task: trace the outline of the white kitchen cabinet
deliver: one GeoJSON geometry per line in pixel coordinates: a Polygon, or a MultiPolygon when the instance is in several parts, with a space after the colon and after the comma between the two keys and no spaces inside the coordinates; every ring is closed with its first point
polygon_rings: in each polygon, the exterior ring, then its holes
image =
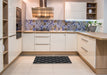
{"type": "Polygon", "coordinates": [[[77,51],[77,35],[76,34],[68,33],[66,35],[66,51],[77,51]]]}
{"type": "Polygon", "coordinates": [[[90,38],[89,36],[89,41],[90,41],[89,45],[90,47],[89,55],[88,58],[89,56],[88,60],[89,58],[88,62],[95,68],[96,68],[96,39],[90,38]]]}
{"type": "Polygon", "coordinates": [[[0,40],[0,73],[3,69],[3,46],[2,48],[3,44],[2,46],[2,40],[0,40]]]}
{"type": "Polygon", "coordinates": [[[96,67],[96,61],[95,63],[96,59],[96,39],[91,38],[86,36],[80,35],[78,35],[78,51],[80,54],[80,56],[81,54],[83,58],[84,57],[95,69],[96,67]]]}
{"type": "Polygon", "coordinates": [[[55,1],[57,0],[49,0],[47,1],[48,7],[52,7],[54,10],[53,9],[54,17],[53,19],[56,20],[65,20],[64,17],[64,1],[59,0],[55,1]]]}
{"type": "Polygon", "coordinates": [[[8,17],[9,15],[8,20],[8,36],[15,35],[16,33],[16,2],[15,4],[16,0],[8,0],[8,6],[9,4],[8,9],[8,14],[9,12],[8,17]]]}
{"type": "Polygon", "coordinates": [[[22,49],[22,38],[18,38],[20,39],[16,39],[17,43],[17,52],[18,54],[21,53],[22,49]]]}
{"type": "Polygon", "coordinates": [[[65,19],[86,19],[86,9],[87,5],[86,7],[86,2],[65,2],[65,19]]]}
{"type": "Polygon", "coordinates": [[[66,37],[65,33],[52,33],[51,36],[51,51],[65,51],[65,37],[66,39],[65,35],[66,37]]]}
{"type": "Polygon", "coordinates": [[[0,0],[0,38],[2,38],[2,33],[3,35],[2,30],[2,9],[3,7],[2,0],[0,0]]]}
{"type": "Polygon", "coordinates": [[[44,45],[40,44],[36,44],[38,45],[35,45],[35,50],[38,51],[50,51],[50,45],[46,44],[47,45],[43,44],[44,45]]]}
{"type": "Polygon", "coordinates": [[[35,50],[38,51],[50,51],[50,33],[36,33],[35,36],[35,50]]]}
{"type": "Polygon", "coordinates": [[[9,37],[9,39],[8,44],[9,42],[8,47],[8,52],[9,54],[8,53],[9,59],[9,63],[10,63],[16,58],[18,54],[17,49],[17,45],[16,36],[11,36],[13,37],[9,37]]]}
{"type": "Polygon", "coordinates": [[[50,37],[36,37],[35,41],[37,45],[38,44],[49,44],[50,42],[50,37]]]}
{"type": "Polygon", "coordinates": [[[35,42],[34,33],[24,33],[23,36],[23,51],[35,51],[35,44],[34,46],[35,42]]]}

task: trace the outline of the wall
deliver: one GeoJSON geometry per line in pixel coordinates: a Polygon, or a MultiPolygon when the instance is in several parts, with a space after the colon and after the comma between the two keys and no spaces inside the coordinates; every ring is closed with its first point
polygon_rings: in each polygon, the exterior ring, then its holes
{"type": "MultiPolygon", "coordinates": [[[[65,11],[64,6],[64,2],[65,0],[48,0],[48,4],[47,2],[48,6],[47,4],[48,7],[53,7],[54,9],[54,19],[59,20],[57,19],[63,20],[64,18],[64,9],[65,11]]],[[[23,0],[26,4],[26,18],[27,20],[34,19],[33,17],[32,19],[32,12],[31,8],[34,7],[38,7],[39,5],[39,0],[23,0]]],[[[73,1],[78,2],[93,2],[93,0],[66,0],[69,1],[72,1],[75,2],[73,1]]]]}
{"type": "Polygon", "coordinates": [[[16,2],[16,7],[22,8],[22,0],[15,0],[16,2]]]}
{"type": "Polygon", "coordinates": [[[104,32],[107,33],[107,0],[104,0],[104,32]]]}
{"type": "Polygon", "coordinates": [[[32,16],[32,9],[31,11],[32,7],[38,7],[39,5],[39,4],[38,0],[23,0],[26,4],[26,19],[29,20],[29,19],[33,19],[32,16]]]}
{"type": "MultiPolygon", "coordinates": [[[[87,30],[86,26],[88,23],[88,21],[72,21],[58,20],[26,20],[26,25],[24,26],[25,28],[25,30],[29,30],[38,31],[47,31],[56,30],[69,31],[86,31],[87,30]]],[[[94,22],[94,20],[91,21],[94,22]]]]}
{"type": "Polygon", "coordinates": [[[96,3],[97,1],[97,18],[99,19],[103,19],[104,18],[103,14],[104,16],[104,0],[95,0],[96,3]]]}
{"type": "Polygon", "coordinates": [[[22,2],[22,31],[24,31],[24,28],[23,30],[26,20],[26,4],[23,0],[22,2]]]}
{"type": "Polygon", "coordinates": [[[101,32],[104,32],[104,0],[95,0],[96,3],[97,1],[97,18],[99,22],[103,23],[100,29],[101,32]]]}

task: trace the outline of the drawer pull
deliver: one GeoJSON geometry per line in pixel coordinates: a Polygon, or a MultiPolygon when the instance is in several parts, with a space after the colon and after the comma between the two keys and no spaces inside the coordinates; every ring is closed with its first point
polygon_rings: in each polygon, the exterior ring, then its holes
{"type": "Polygon", "coordinates": [[[83,38],[82,39],[83,41],[87,42],[89,41],[83,38]]]}
{"type": "Polygon", "coordinates": [[[38,45],[50,45],[48,44],[35,44],[38,45]]]}
{"type": "Polygon", "coordinates": [[[87,52],[89,51],[84,48],[82,46],[81,49],[82,49],[87,52]]]}
{"type": "Polygon", "coordinates": [[[34,37],[44,38],[48,38],[50,36],[36,36],[34,37]]]}
{"type": "Polygon", "coordinates": [[[17,35],[15,34],[8,37],[13,37],[17,35]]]}

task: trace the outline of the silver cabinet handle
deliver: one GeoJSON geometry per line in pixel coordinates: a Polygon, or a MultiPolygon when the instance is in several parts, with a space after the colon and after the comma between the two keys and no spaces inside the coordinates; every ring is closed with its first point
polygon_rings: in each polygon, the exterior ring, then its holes
{"type": "Polygon", "coordinates": [[[87,50],[83,47],[80,48],[82,49],[87,52],[89,51],[87,50]]]}
{"type": "Polygon", "coordinates": [[[36,36],[34,37],[44,38],[48,38],[50,36],[36,36]]]}
{"type": "Polygon", "coordinates": [[[51,45],[49,44],[35,44],[38,45],[51,45]]]}
{"type": "Polygon", "coordinates": [[[82,39],[83,41],[87,42],[89,41],[83,38],[82,39]]]}
{"type": "Polygon", "coordinates": [[[17,35],[15,34],[8,37],[13,37],[17,35]]]}

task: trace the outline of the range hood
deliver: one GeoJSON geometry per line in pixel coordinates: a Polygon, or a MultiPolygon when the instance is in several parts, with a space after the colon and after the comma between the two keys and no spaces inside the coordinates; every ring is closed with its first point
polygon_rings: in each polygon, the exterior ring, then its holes
{"type": "Polygon", "coordinates": [[[33,8],[32,9],[32,14],[33,18],[42,19],[52,19],[54,15],[53,12],[53,8],[51,7],[47,7],[47,0],[39,0],[39,7],[33,8]]]}

